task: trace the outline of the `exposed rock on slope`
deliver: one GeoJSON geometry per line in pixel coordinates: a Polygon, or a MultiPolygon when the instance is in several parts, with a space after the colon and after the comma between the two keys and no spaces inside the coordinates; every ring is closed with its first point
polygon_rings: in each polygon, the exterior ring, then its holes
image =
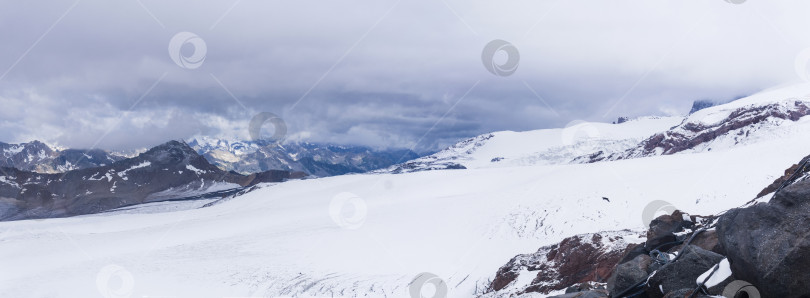
{"type": "Polygon", "coordinates": [[[578,235],[567,238],[558,244],[540,248],[536,253],[516,256],[498,270],[495,278],[490,285],[487,296],[496,297],[529,293],[546,293],[562,290],[580,283],[591,282],[603,283],[607,281],[610,273],[623,256],[628,245],[642,241],[637,232],[629,231],[617,231],[578,235]]]}
{"type": "Polygon", "coordinates": [[[686,118],[683,123],[664,132],[658,133],[650,137],[637,146],[624,152],[611,154],[594,154],[582,160],[588,162],[595,162],[609,160],[617,160],[658,155],[668,155],[683,152],[689,150],[711,150],[709,145],[720,138],[724,138],[726,142],[739,143],[764,126],[778,126],[780,121],[797,121],[801,118],[810,114],[810,107],[806,102],[797,100],[792,102],[783,102],[764,105],[758,104],[750,105],[734,109],[726,114],[709,109],[700,111],[686,118]],[[724,117],[721,119],[713,119],[718,117],[724,117]]]}
{"type": "Polygon", "coordinates": [[[224,171],[210,164],[185,143],[172,141],[151,149],[133,158],[125,159],[106,166],[77,170],[56,174],[43,174],[18,170],[14,168],[3,168],[0,172],[0,220],[67,216],[94,213],[129,205],[180,198],[209,192],[248,186],[263,182],[275,182],[294,177],[302,177],[301,173],[293,175],[286,171],[270,171],[258,174],[244,175],[224,171]]]}
{"type": "Polygon", "coordinates": [[[807,297],[810,293],[810,270],[810,232],[807,228],[810,224],[810,181],[798,180],[778,192],[770,202],[757,204],[751,207],[730,210],[720,218],[717,228],[721,243],[728,251],[728,257],[735,277],[749,282],[756,286],[764,297],[807,297]]]}

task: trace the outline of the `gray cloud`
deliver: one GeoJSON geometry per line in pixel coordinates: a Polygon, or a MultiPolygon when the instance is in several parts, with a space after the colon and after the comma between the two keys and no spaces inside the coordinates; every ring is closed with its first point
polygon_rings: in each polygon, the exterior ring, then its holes
{"type": "Polygon", "coordinates": [[[97,147],[115,149],[146,147],[168,140],[199,135],[216,135],[246,139],[248,122],[257,112],[268,111],[282,116],[288,124],[290,139],[297,140],[435,149],[473,135],[498,130],[522,130],[563,126],[574,119],[611,122],[615,117],[686,112],[693,100],[705,98],[727,99],[798,79],[794,71],[794,57],[810,43],[804,30],[810,23],[803,14],[810,4],[797,1],[748,1],[737,6],[720,0],[694,2],[672,1],[511,1],[507,3],[492,1],[249,1],[201,3],[197,1],[96,1],[73,1],[0,2],[0,76],[0,141],[14,142],[38,139],[73,147],[97,147]],[[505,78],[488,73],[481,61],[481,50],[492,39],[508,40],[520,50],[521,60],[516,73],[505,78]],[[208,51],[204,62],[198,69],[183,69],[172,62],[167,51],[170,38],[182,31],[193,32],[205,41],[208,51]]]}

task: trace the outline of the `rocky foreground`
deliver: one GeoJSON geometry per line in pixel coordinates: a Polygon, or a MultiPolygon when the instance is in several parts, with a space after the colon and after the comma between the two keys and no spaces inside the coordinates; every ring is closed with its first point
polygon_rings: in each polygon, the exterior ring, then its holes
{"type": "Polygon", "coordinates": [[[646,232],[630,231],[603,232],[569,237],[558,244],[541,248],[535,253],[516,256],[501,268],[482,297],[509,297],[540,294],[556,297],[719,297],[810,297],[810,236],[810,169],[809,155],[798,164],[791,167],[756,199],[744,206],[714,216],[697,216],[678,211],[654,219],[646,232]],[[526,276],[533,277],[528,282],[526,276]]]}

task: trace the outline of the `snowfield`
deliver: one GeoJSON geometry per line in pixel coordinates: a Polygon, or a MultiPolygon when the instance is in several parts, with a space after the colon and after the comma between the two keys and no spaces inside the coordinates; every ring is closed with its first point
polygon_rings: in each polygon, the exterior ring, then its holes
{"type": "MultiPolygon", "coordinates": [[[[430,298],[432,293],[447,290],[447,297],[471,297],[481,293],[499,268],[517,254],[528,253],[576,234],[621,229],[640,230],[651,215],[642,212],[649,203],[659,200],[692,214],[713,214],[744,204],[810,151],[810,116],[796,121],[779,121],[752,131],[749,142],[732,143],[722,137],[708,150],[590,164],[571,164],[529,159],[558,146],[592,146],[589,140],[571,142],[561,130],[497,133],[492,143],[458,156],[470,169],[414,172],[403,174],[372,174],[340,176],[263,185],[261,189],[203,208],[191,202],[159,203],[146,208],[69,218],[0,222],[0,294],[9,297],[265,297],[284,296],[309,297],[411,297],[415,290],[430,298]],[[418,276],[429,282],[420,288],[410,284],[418,276]],[[504,157],[506,162],[493,165],[493,157],[504,157]]],[[[663,117],[616,125],[595,125],[601,142],[637,139],[680,123],[663,117]]],[[[722,106],[700,111],[707,121],[730,108],[722,106]]],[[[733,105],[753,104],[742,100],[733,105]]]]}
{"type": "Polygon", "coordinates": [[[512,167],[421,172],[397,175],[383,174],[353,175],[275,184],[208,208],[163,213],[102,215],[0,223],[0,257],[4,269],[0,275],[0,291],[12,297],[99,297],[101,291],[120,290],[126,295],[108,297],[244,297],[285,295],[407,297],[409,281],[424,271],[440,276],[448,287],[448,297],[470,297],[483,288],[499,267],[518,253],[527,253],[571,235],[588,232],[642,227],[642,210],[651,200],[664,200],[685,211],[707,214],[744,204],[788,166],[806,154],[806,141],[795,138],[761,143],[726,151],[674,155],[592,164],[512,167]],[[356,195],[338,216],[360,227],[333,220],[329,206],[341,192],[356,195]],[[761,154],[779,148],[779,154],[761,154]],[[366,213],[356,217],[351,209],[366,213]]]}

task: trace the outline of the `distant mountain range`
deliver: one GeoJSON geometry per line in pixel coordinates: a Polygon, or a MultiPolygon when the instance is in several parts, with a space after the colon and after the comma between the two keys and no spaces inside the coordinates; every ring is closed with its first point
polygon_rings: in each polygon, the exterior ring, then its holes
{"type": "Polygon", "coordinates": [[[133,158],[122,159],[103,166],[67,171],[63,173],[42,174],[8,167],[0,168],[0,220],[55,217],[97,213],[125,206],[192,197],[204,194],[226,190],[236,190],[263,182],[279,182],[291,178],[302,178],[306,174],[275,170],[247,175],[222,170],[210,163],[185,143],[176,141],[172,141],[151,149],[133,158]]]}
{"type": "MultiPolygon", "coordinates": [[[[394,149],[376,150],[370,147],[307,143],[294,143],[279,145],[272,142],[259,141],[243,141],[222,139],[207,137],[192,138],[186,143],[211,163],[223,170],[246,174],[273,170],[298,171],[320,177],[365,172],[382,168],[419,157],[418,153],[405,149],[394,149]]],[[[64,149],[48,145],[39,141],[33,141],[28,143],[14,144],[0,143],[0,167],[10,167],[25,171],[41,173],[61,173],[73,170],[106,166],[132,156],[132,153],[100,150],[64,149]]]]}
{"type": "Polygon", "coordinates": [[[72,170],[104,166],[126,158],[125,155],[113,152],[108,152],[97,149],[90,150],[68,149],[53,148],[39,141],[31,141],[33,142],[18,144],[9,144],[0,142],[0,167],[11,167],[26,171],[32,171],[42,173],[51,173],[64,172],[72,170]]]}
{"type": "Polygon", "coordinates": [[[350,173],[361,173],[382,168],[420,157],[416,152],[406,149],[394,149],[376,150],[368,147],[309,143],[292,143],[280,145],[262,140],[252,141],[237,141],[206,137],[191,139],[188,144],[213,164],[225,170],[230,170],[242,173],[248,173],[264,171],[271,169],[293,171],[300,171],[319,177],[339,175],[350,173]]]}

